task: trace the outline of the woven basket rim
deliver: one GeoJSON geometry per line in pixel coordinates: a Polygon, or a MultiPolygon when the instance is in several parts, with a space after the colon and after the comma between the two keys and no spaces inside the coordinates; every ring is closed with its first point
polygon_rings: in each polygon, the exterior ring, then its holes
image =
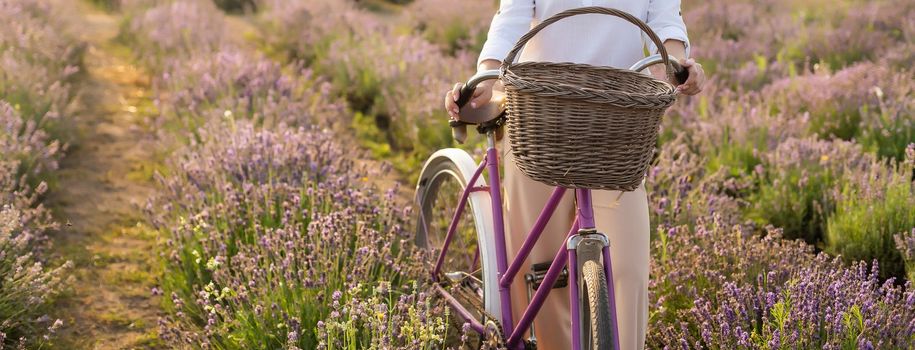
{"type": "MultiPolygon", "coordinates": [[[[535,84],[541,84],[570,89],[591,93],[595,92],[600,93],[611,93],[617,95],[631,97],[653,97],[657,98],[672,97],[676,96],[675,88],[671,83],[655,78],[652,76],[625,69],[569,62],[546,62],[528,61],[524,62],[511,64],[509,67],[502,71],[503,81],[505,76],[509,76],[515,79],[520,79],[535,84]],[[624,90],[602,89],[597,89],[555,81],[546,82],[539,79],[535,76],[524,75],[512,70],[513,67],[524,68],[535,68],[538,66],[555,66],[553,65],[572,66],[578,69],[597,71],[630,75],[644,80],[648,82],[661,84],[665,89],[656,93],[638,93],[624,90]]],[[[583,98],[578,98],[570,96],[557,97],[577,100],[583,98]]],[[[613,104],[608,101],[600,104],[613,104]]],[[[507,88],[511,84],[506,84],[507,88]]]]}

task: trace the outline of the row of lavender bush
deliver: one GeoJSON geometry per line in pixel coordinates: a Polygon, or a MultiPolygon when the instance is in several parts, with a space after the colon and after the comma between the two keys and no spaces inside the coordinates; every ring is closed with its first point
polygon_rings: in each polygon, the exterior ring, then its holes
{"type": "Polygon", "coordinates": [[[900,279],[913,249],[903,234],[915,228],[915,188],[912,175],[915,134],[912,70],[911,39],[915,35],[914,6],[898,1],[828,4],[817,2],[798,3],[785,1],[741,2],[712,1],[684,11],[697,54],[710,69],[713,79],[704,95],[680,103],[663,125],[666,135],[652,179],[652,200],[659,229],[654,244],[651,341],[655,347],[752,349],[799,348],[812,349],[911,348],[915,339],[913,282],[900,279]],[[853,264],[821,254],[814,255],[813,247],[774,238],[802,239],[853,264]]]}
{"type": "Polygon", "coordinates": [[[867,3],[843,2],[840,6],[774,0],[761,2],[726,2],[704,4],[684,12],[692,32],[697,57],[706,58],[713,78],[707,91],[676,106],[665,122],[661,154],[684,147],[704,160],[690,180],[695,187],[703,182],[715,182],[725,202],[732,203],[731,213],[741,220],[749,220],[761,228],[769,223],[783,229],[786,238],[799,238],[850,261],[877,259],[882,267],[882,277],[903,277],[902,255],[894,243],[894,235],[910,231],[915,225],[915,199],[910,166],[902,165],[915,138],[913,62],[910,52],[899,48],[909,46],[915,33],[915,6],[907,2],[893,1],[867,3]],[[747,10],[766,14],[765,20],[755,25],[747,16],[747,10]]]}
{"type": "Polygon", "coordinates": [[[63,14],[66,3],[50,0],[12,0],[0,2],[0,73],[0,349],[11,348],[21,349],[41,347],[63,323],[49,316],[51,303],[66,285],[65,273],[70,264],[48,266],[46,253],[49,243],[45,234],[56,226],[48,211],[40,202],[48,187],[45,181],[57,167],[66,134],[60,126],[74,91],[72,83],[81,63],[82,49],[68,33],[70,26],[63,14]]]}
{"type": "MultiPolygon", "coordinates": [[[[899,0],[861,3],[853,1],[720,1],[685,3],[684,13],[694,45],[693,52],[706,67],[712,79],[703,95],[682,99],[665,120],[657,165],[650,177],[655,241],[652,298],[654,309],[650,338],[651,347],[720,348],[905,348],[913,346],[912,287],[902,280],[906,266],[912,266],[915,190],[912,173],[915,132],[912,70],[915,5],[899,0]],[[767,252],[769,258],[754,261],[747,252],[767,252]],[[808,245],[774,239],[803,239],[808,245]],[[715,322],[718,314],[738,317],[715,322]],[[841,258],[816,255],[820,250],[841,258]],[[896,285],[881,282],[894,276],[896,285]]],[[[376,149],[421,159],[447,139],[438,109],[441,88],[466,77],[473,64],[473,46],[493,11],[492,2],[419,0],[404,8],[403,18],[373,14],[349,2],[296,2],[264,0],[260,17],[267,52],[308,62],[317,72],[332,77],[335,93],[348,101],[358,136],[371,138],[376,149]]],[[[405,162],[403,168],[412,173],[416,164],[405,162]]]]}
{"type": "Polygon", "coordinates": [[[479,46],[484,29],[476,19],[453,17],[453,13],[467,13],[480,20],[491,15],[494,6],[482,1],[452,2],[422,0],[409,4],[408,16],[397,16],[394,24],[363,9],[354,1],[308,1],[264,0],[258,17],[264,49],[283,60],[292,61],[301,60],[314,69],[316,73],[328,77],[333,84],[333,92],[347,102],[350,112],[347,121],[362,144],[373,150],[376,156],[393,160],[396,168],[410,175],[432,151],[452,144],[445,114],[437,103],[429,103],[441,99],[442,88],[469,76],[473,71],[474,52],[467,49],[479,46]],[[429,42],[428,37],[442,42],[429,42]]]}
{"type": "Polygon", "coordinates": [[[227,31],[226,18],[208,1],[183,0],[125,9],[132,14],[122,34],[158,76],[154,82],[163,125],[173,126],[167,138],[177,140],[178,149],[168,162],[168,171],[159,176],[163,191],[148,207],[152,220],[166,238],[160,292],[164,293],[167,316],[160,321],[160,336],[176,347],[233,349],[396,348],[441,348],[445,337],[447,312],[424,295],[423,285],[415,282],[421,270],[405,226],[410,210],[397,206],[393,200],[394,188],[382,195],[366,182],[381,171],[356,168],[351,157],[354,149],[324,128],[343,116],[344,102],[335,102],[329,83],[298,63],[279,64],[247,48],[227,31]]]}
{"type": "Polygon", "coordinates": [[[911,231],[915,226],[915,186],[912,171],[915,160],[915,131],[912,71],[911,40],[915,33],[915,7],[899,1],[822,3],[772,0],[757,2],[712,1],[687,7],[684,12],[695,47],[693,52],[709,69],[712,79],[703,95],[680,102],[666,118],[658,161],[649,179],[657,229],[653,243],[651,347],[664,348],[779,349],[783,348],[828,349],[909,348],[915,345],[915,285],[903,278],[907,260],[911,267],[911,231]],[[807,244],[778,239],[803,239],[807,244]]]}

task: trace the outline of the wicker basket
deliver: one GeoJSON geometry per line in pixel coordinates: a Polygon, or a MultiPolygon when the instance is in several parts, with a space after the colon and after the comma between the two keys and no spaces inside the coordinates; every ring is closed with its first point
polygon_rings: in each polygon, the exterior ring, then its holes
{"type": "Polygon", "coordinates": [[[600,7],[584,7],[565,11],[547,19],[523,36],[505,58],[501,68],[501,79],[506,87],[509,140],[515,160],[521,171],[532,179],[551,185],[573,188],[631,191],[637,188],[644,177],[654,153],[661,117],[676,98],[675,88],[670,84],[640,73],[628,70],[571,63],[528,62],[514,63],[515,58],[530,39],[545,27],[564,18],[584,14],[603,14],[617,16],[630,22],[642,29],[659,48],[670,78],[672,71],[667,52],[657,36],[644,22],[623,11],[600,7]]]}

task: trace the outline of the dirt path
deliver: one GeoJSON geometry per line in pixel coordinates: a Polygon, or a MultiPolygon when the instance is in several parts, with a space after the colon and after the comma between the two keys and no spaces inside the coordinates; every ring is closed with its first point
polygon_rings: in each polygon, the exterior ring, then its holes
{"type": "Polygon", "coordinates": [[[66,324],[53,346],[58,349],[139,349],[162,348],[156,336],[156,323],[158,316],[158,301],[151,296],[156,270],[155,233],[143,224],[142,207],[154,190],[150,177],[155,158],[153,136],[144,123],[150,107],[149,77],[130,62],[128,50],[113,41],[117,34],[119,19],[82,4],[80,8],[84,19],[79,33],[88,45],[85,61],[86,73],[76,100],[74,121],[77,137],[61,166],[58,183],[48,200],[63,226],[55,235],[55,244],[62,258],[74,261],[75,282],[69,295],[62,300],[57,311],[66,324]]]}

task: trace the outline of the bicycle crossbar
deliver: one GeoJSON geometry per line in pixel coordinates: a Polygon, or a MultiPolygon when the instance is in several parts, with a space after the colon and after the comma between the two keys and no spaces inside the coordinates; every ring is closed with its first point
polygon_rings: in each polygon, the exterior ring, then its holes
{"type": "Polygon", "coordinates": [[[527,238],[524,242],[517,255],[513,260],[511,264],[502,277],[500,281],[501,286],[506,287],[511,285],[512,281],[521,268],[536,244],[566,191],[564,187],[556,187],[548,201],[544,207],[536,222],[527,238]]]}

